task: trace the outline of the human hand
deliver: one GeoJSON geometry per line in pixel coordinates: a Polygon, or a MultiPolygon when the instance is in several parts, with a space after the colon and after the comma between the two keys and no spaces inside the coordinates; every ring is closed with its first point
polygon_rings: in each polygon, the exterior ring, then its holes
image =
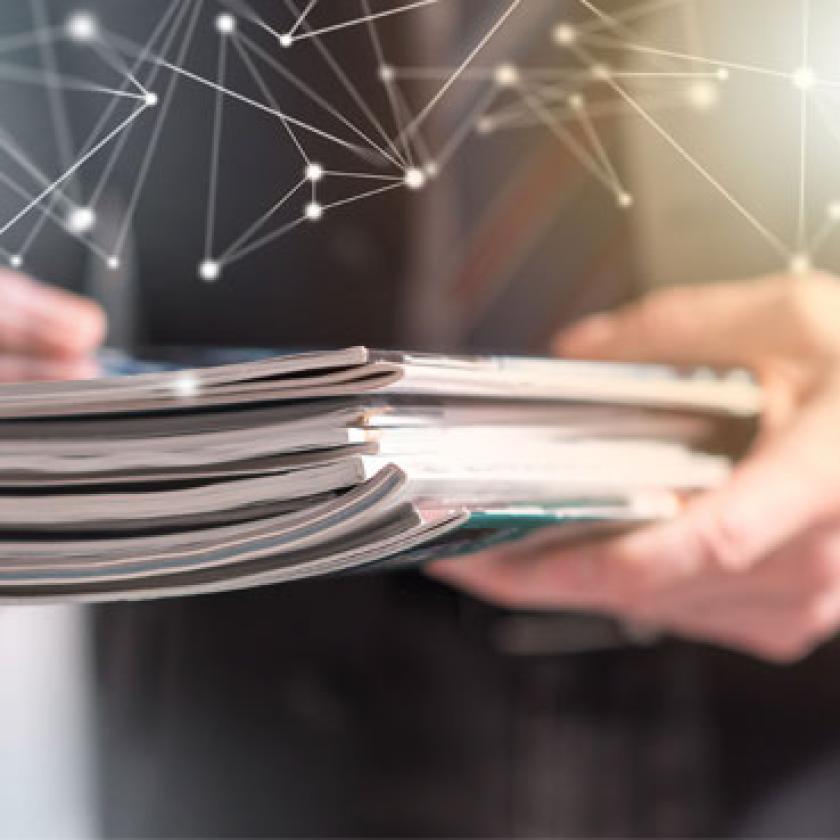
{"type": "Polygon", "coordinates": [[[803,656],[840,627],[840,282],[825,276],[772,278],[740,283],[663,291],[617,313],[593,317],[556,338],[555,349],[562,356],[592,359],[751,367],[766,390],[767,405],[761,434],[752,455],[738,466],[725,487],[691,501],[678,519],[600,543],[570,549],[545,544],[547,539],[434,565],[430,573],[487,600],[511,608],[592,610],[785,662],[803,656]]]}
{"type": "Polygon", "coordinates": [[[41,284],[22,275],[0,269],[0,382],[54,379],[80,379],[94,377],[98,370],[91,354],[99,347],[105,335],[105,316],[96,304],[78,296],[41,284]]]}

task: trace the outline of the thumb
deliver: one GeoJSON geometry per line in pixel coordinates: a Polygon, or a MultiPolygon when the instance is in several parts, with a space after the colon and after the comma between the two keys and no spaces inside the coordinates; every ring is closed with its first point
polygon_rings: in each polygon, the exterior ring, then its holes
{"type": "Polygon", "coordinates": [[[640,532],[628,538],[635,555],[666,563],[670,560],[689,569],[700,569],[711,566],[737,571],[748,569],[801,533],[821,523],[840,508],[840,482],[825,453],[837,451],[840,440],[831,420],[840,408],[840,401],[812,410],[792,428],[767,444],[737,468],[727,485],[689,505],[681,517],[660,527],[640,532]]]}

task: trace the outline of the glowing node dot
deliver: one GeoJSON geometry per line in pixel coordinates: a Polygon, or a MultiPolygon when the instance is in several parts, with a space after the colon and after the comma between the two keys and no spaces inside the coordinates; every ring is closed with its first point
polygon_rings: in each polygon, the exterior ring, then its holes
{"type": "Polygon", "coordinates": [[[806,91],[812,89],[815,85],[817,81],[816,75],[813,69],[809,67],[800,67],[793,74],[792,79],[794,86],[801,90],[806,91]]]}
{"type": "Polygon", "coordinates": [[[16,254],[10,256],[9,261],[11,267],[17,269],[21,268],[23,265],[23,259],[21,255],[16,254]]]}
{"type": "Polygon", "coordinates": [[[572,110],[579,111],[584,108],[585,102],[583,95],[577,93],[569,96],[568,101],[569,106],[572,110]]]}
{"type": "Polygon", "coordinates": [[[433,161],[425,163],[424,170],[425,174],[428,179],[435,179],[439,174],[440,169],[437,163],[433,161]]]}
{"type": "Polygon", "coordinates": [[[596,64],[591,69],[592,77],[599,80],[606,80],[610,78],[611,74],[610,68],[604,64],[596,64]]]}
{"type": "Polygon", "coordinates": [[[563,22],[555,26],[552,32],[552,37],[555,43],[562,46],[568,46],[574,43],[577,39],[577,32],[571,24],[563,22]]]}
{"type": "Polygon", "coordinates": [[[221,266],[217,261],[211,260],[204,260],[199,267],[199,277],[206,282],[214,282],[221,276],[221,266]]]}
{"type": "Polygon", "coordinates": [[[808,274],[812,269],[812,263],[810,257],[806,254],[796,254],[791,259],[789,267],[792,274],[799,276],[808,274]]]}
{"type": "Polygon", "coordinates": [[[716,72],[716,78],[720,81],[724,82],[729,80],[730,76],[730,72],[728,68],[720,67],[716,72]]]}
{"type": "Polygon", "coordinates": [[[280,35],[279,39],[280,46],[286,49],[290,48],[293,44],[293,37],[290,33],[285,33],[280,35]]]}
{"type": "Polygon", "coordinates": [[[305,176],[307,180],[313,183],[321,182],[325,174],[323,166],[317,163],[309,163],[305,170],[305,176]]]}
{"type": "Polygon", "coordinates": [[[631,208],[634,204],[634,200],[633,196],[629,193],[625,192],[621,192],[617,194],[616,199],[617,203],[620,208],[625,209],[631,208]]]}
{"type": "Polygon", "coordinates": [[[68,36],[71,40],[82,43],[95,40],[99,34],[99,26],[97,18],[93,15],[87,12],[76,12],[67,21],[65,29],[68,36]]]}
{"type": "Polygon", "coordinates": [[[176,397],[183,399],[190,399],[196,397],[200,392],[200,384],[195,375],[188,373],[184,373],[177,376],[172,382],[172,390],[176,397]]]}
{"type": "Polygon", "coordinates": [[[426,177],[421,169],[416,167],[412,167],[407,169],[404,175],[404,182],[407,188],[414,190],[418,190],[422,189],[426,182],[426,177]]]}
{"type": "Polygon", "coordinates": [[[236,19],[231,13],[220,13],[215,19],[214,25],[218,33],[222,35],[229,35],[235,32],[237,24],[236,19]]]}
{"type": "Polygon", "coordinates": [[[476,121],[475,128],[478,133],[483,135],[490,134],[495,128],[495,123],[491,117],[487,116],[483,116],[476,121]]]}
{"type": "Polygon", "coordinates": [[[835,200],[830,203],[827,207],[826,211],[829,218],[833,221],[840,221],[840,200],[835,200]]]}
{"type": "Polygon", "coordinates": [[[687,91],[687,98],[690,105],[695,109],[699,111],[708,111],[715,107],[719,101],[719,92],[715,84],[705,81],[699,81],[690,85],[687,91]]]}
{"type": "Polygon", "coordinates": [[[68,214],[66,222],[66,226],[71,233],[79,235],[89,232],[96,225],[96,215],[93,209],[86,207],[75,207],[68,214]]]}
{"type": "Polygon", "coordinates": [[[512,64],[507,63],[498,66],[495,70],[494,75],[494,80],[497,86],[503,88],[513,87],[518,83],[520,78],[518,69],[512,64]]]}
{"type": "Polygon", "coordinates": [[[395,81],[395,69],[390,65],[384,64],[379,66],[378,74],[380,81],[385,84],[389,84],[395,81]]]}
{"type": "Polygon", "coordinates": [[[305,215],[306,219],[312,222],[316,222],[322,219],[324,211],[323,206],[319,203],[315,201],[308,203],[305,209],[305,215]]]}
{"type": "Polygon", "coordinates": [[[116,256],[110,256],[107,260],[107,266],[109,270],[114,271],[118,270],[121,265],[120,259],[116,256]]]}
{"type": "Polygon", "coordinates": [[[145,105],[148,107],[155,107],[159,104],[159,99],[158,94],[152,92],[147,92],[144,98],[145,105]]]}

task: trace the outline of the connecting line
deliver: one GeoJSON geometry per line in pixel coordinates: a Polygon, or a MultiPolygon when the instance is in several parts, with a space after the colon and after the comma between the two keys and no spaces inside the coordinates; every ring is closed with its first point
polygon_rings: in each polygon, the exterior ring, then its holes
{"type": "MultiPolygon", "coordinates": [[[[393,143],[384,127],[364,98],[353,83],[348,75],[336,60],[331,52],[324,44],[320,37],[313,37],[312,43],[338,80],[344,89],[374,129],[389,148],[391,152],[399,161],[401,165],[406,166],[406,162],[402,157],[399,150],[393,143]]],[[[292,0],[286,0],[286,6],[292,10],[297,8],[292,0]]],[[[305,31],[309,32],[312,28],[305,23],[305,31]]]]}
{"type": "Polygon", "coordinates": [[[110,68],[130,82],[139,91],[140,97],[145,97],[148,92],[140,82],[119,54],[115,53],[110,53],[98,42],[94,42],[93,46],[94,50],[101,60],[110,68]]]}
{"type": "MultiPolygon", "coordinates": [[[[139,171],[123,222],[116,239],[112,253],[117,256],[122,252],[147,178],[159,143],[163,128],[172,105],[178,82],[178,76],[173,75],[170,79],[163,102],[139,171]]],[[[191,45],[202,7],[200,0],[195,4],[185,28],[184,37],[176,57],[178,63],[185,61],[191,45]]]]}
{"type": "MultiPolygon", "coordinates": [[[[104,262],[108,261],[108,255],[94,242],[88,239],[84,235],[69,228],[61,218],[57,216],[50,205],[38,203],[39,210],[43,214],[42,218],[47,218],[52,221],[63,231],[86,247],[104,262]]],[[[12,191],[25,201],[30,201],[32,197],[31,193],[18,184],[4,172],[0,171],[0,180],[12,191]]],[[[18,251],[18,256],[22,255],[24,251],[18,251]]]]}
{"type": "MultiPolygon", "coordinates": [[[[158,25],[144,48],[144,53],[136,59],[132,69],[133,74],[139,73],[147,55],[166,27],[172,24],[162,45],[162,53],[166,54],[171,48],[176,39],[177,34],[189,11],[189,4],[174,0],[158,25]],[[173,14],[178,7],[178,15],[173,14]]],[[[131,135],[131,129],[121,136],[115,145],[91,195],[89,206],[94,207],[98,204],[116,165],[131,135]]],[[[116,104],[116,100],[101,116],[86,143],[85,149],[94,141],[114,112],[116,104]]],[[[155,82],[161,68],[154,66],[147,78],[145,88],[150,89],[155,82]]],[[[127,79],[122,85],[128,84],[127,79]]]]}
{"type": "Polygon", "coordinates": [[[148,106],[144,104],[123,121],[92,148],[88,153],[84,155],[58,178],[46,188],[8,221],[0,227],[0,236],[4,235],[11,229],[35,207],[39,206],[49,195],[69,179],[93,157],[97,154],[142,114],[147,110],[148,106]]]}
{"type": "Polygon", "coordinates": [[[307,181],[304,177],[296,184],[278,201],[268,210],[228,247],[222,255],[218,258],[218,262],[223,265],[227,265],[230,261],[235,260],[241,249],[254,234],[295,196],[307,181]]]}
{"type": "Polygon", "coordinates": [[[612,181],[614,190],[617,198],[626,195],[626,191],[602,141],[588,115],[585,101],[581,101],[580,107],[572,107],[572,111],[577,117],[606,173],[612,181]]]}
{"type": "Polygon", "coordinates": [[[296,13],[298,16],[294,24],[289,30],[287,35],[292,38],[305,22],[307,17],[317,4],[318,0],[309,0],[308,5],[304,8],[302,12],[296,13]]]}
{"type": "Polygon", "coordinates": [[[504,25],[521,4],[522,0],[513,0],[504,12],[466,57],[456,70],[409,125],[405,127],[398,138],[398,142],[414,136],[433,110],[456,82],[473,62],[478,55],[504,25]]]}
{"type": "Polygon", "coordinates": [[[467,140],[471,136],[478,118],[490,108],[499,95],[499,88],[493,84],[478,101],[457,127],[450,134],[449,138],[433,159],[438,167],[439,171],[443,170],[451,161],[467,140]]]}
{"type": "MultiPolygon", "coordinates": [[[[800,113],[800,145],[799,198],[797,232],[797,250],[801,254],[807,238],[807,174],[808,140],[809,90],[803,88],[801,92],[800,113]]],[[[802,62],[801,67],[808,68],[809,64],[810,12],[810,0],[802,0],[802,62]]]]}
{"type": "Polygon", "coordinates": [[[226,258],[224,264],[227,266],[242,259],[274,242],[278,239],[286,235],[303,224],[308,221],[305,216],[302,216],[258,240],[240,251],[226,258]]]}
{"type": "MultiPolygon", "coordinates": [[[[687,0],[651,0],[651,2],[637,4],[628,9],[617,12],[609,16],[615,23],[622,23],[660,11],[684,4],[687,0]]],[[[607,23],[596,13],[595,19],[576,26],[576,32],[580,33],[597,31],[602,30],[606,25],[612,28],[613,24],[607,23]]]]}
{"type": "MultiPolygon", "coordinates": [[[[280,111],[279,104],[252,60],[240,42],[240,38],[233,36],[233,43],[241,60],[248,70],[269,105],[280,111]]],[[[302,158],[305,166],[311,164],[311,159],[286,118],[281,116],[281,124],[302,158]]]]}
{"type": "Polygon", "coordinates": [[[0,39],[0,53],[6,52],[10,52],[40,45],[44,40],[52,42],[62,39],[66,34],[63,27],[41,27],[37,31],[19,34],[0,39]]]}
{"type": "Polygon", "coordinates": [[[14,65],[0,64],[0,79],[16,83],[42,86],[46,85],[56,90],[61,89],[87,93],[102,94],[115,97],[142,101],[145,97],[135,93],[113,89],[98,85],[87,80],[65,75],[58,74],[53,76],[47,71],[37,71],[14,65]]]}
{"type": "Polygon", "coordinates": [[[623,88],[607,75],[604,80],[639,116],[712,186],[738,211],[779,255],[789,262],[792,256],[790,250],[779,237],[774,234],[762,223],[728,190],[712,175],[623,88]]]}
{"type": "MultiPolygon", "coordinates": [[[[56,139],[57,149],[61,167],[65,170],[71,166],[75,158],[71,133],[66,107],[58,87],[51,81],[58,75],[58,67],[53,40],[47,37],[43,37],[43,33],[49,30],[47,13],[43,0],[30,0],[30,9],[33,22],[36,27],[36,34],[40,34],[39,50],[44,71],[44,79],[47,84],[48,105],[52,124],[56,139]]],[[[68,192],[74,199],[78,198],[79,190],[74,178],[68,185],[68,192]]]]}
{"type": "Polygon", "coordinates": [[[541,121],[569,150],[582,165],[606,187],[610,192],[614,193],[615,186],[612,180],[600,170],[598,164],[567,128],[561,124],[545,106],[525,88],[520,84],[517,88],[524,101],[541,121]]]}
{"type": "MultiPolygon", "coordinates": [[[[205,259],[209,260],[212,255],[218,192],[220,151],[223,127],[224,103],[224,97],[221,90],[217,90],[215,96],[214,119],[211,148],[211,161],[210,182],[205,229],[205,259]]],[[[217,73],[217,81],[221,89],[226,77],[228,42],[227,36],[221,36],[220,40],[217,73]]]]}
{"type": "MultiPolygon", "coordinates": [[[[402,147],[404,156],[400,158],[404,162],[411,159],[411,147],[407,138],[403,137],[402,133],[404,126],[402,115],[397,102],[394,79],[384,76],[381,81],[384,85],[395,131],[403,138],[402,147]]],[[[384,68],[392,69],[386,61],[383,45],[373,18],[369,0],[361,0],[362,8],[367,17],[367,27],[371,44],[380,74],[384,73],[384,68]]],[[[399,146],[391,141],[390,146],[396,150],[399,146]]]]}
{"type": "MultiPolygon", "coordinates": [[[[301,80],[244,34],[239,34],[239,38],[253,53],[299,91],[328,113],[396,168],[402,171],[403,165],[380,145],[372,139],[313,89],[301,80]]],[[[282,114],[291,123],[351,150],[359,149],[358,146],[295,118],[288,114],[282,114]]],[[[232,91],[227,91],[247,104],[255,105],[279,118],[282,112],[277,109],[271,109],[232,91]]]]}
{"type": "Polygon", "coordinates": [[[416,0],[416,1],[403,6],[385,10],[329,26],[310,30],[293,38],[295,42],[345,29],[383,18],[411,11],[440,2],[440,0],[416,0]]]}

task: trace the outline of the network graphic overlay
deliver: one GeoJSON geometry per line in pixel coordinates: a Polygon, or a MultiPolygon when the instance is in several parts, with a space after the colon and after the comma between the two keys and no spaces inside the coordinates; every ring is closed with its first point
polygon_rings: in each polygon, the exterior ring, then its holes
{"type": "MultiPolygon", "coordinates": [[[[823,48],[825,0],[785,0],[785,43],[770,57],[742,50],[737,39],[723,46],[708,35],[707,17],[727,18],[726,0],[646,0],[636,2],[569,0],[278,0],[269,19],[244,0],[163,0],[152,32],[127,32],[121,22],[82,8],[57,21],[48,0],[26,0],[28,26],[0,35],[0,90],[25,89],[48,110],[55,156],[48,164],[19,140],[14,115],[0,119],[0,188],[13,209],[0,218],[0,256],[12,267],[24,269],[50,227],[75,240],[108,269],[118,271],[178,97],[202,97],[210,116],[205,148],[192,151],[205,162],[203,250],[195,255],[196,278],[207,283],[224,281],[226,269],[262,249],[276,247],[304,226],[328,224],[334,215],[398,189],[417,194],[456,172],[471,143],[492,143],[509,132],[547,132],[614,200],[616,212],[632,212],[638,202],[624,175],[612,125],[633,120],[720,200],[720,206],[785,269],[802,274],[818,264],[840,221],[840,198],[831,200],[831,180],[815,162],[815,143],[840,148],[840,75],[823,48]],[[796,149],[788,204],[794,218],[790,226],[763,212],[762,203],[705,161],[703,151],[671,128],[670,116],[687,111],[714,124],[732,90],[755,89],[755,122],[763,123],[762,100],[769,85],[779,89],[792,109],[777,130],[791,136],[796,149]],[[218,226],[226,163],[225,140],[246,108],[277,128],[277,153],[296,159],[297,175],[266,206],[243,213],[240,232],[231,237],[218,226]],[[447,64],[424,60],[422,44],[404,56],[390,35],[395,26],[417,32],[464,17],[464,7],[476,10],[474,31],[452,48],[447,64]],[[529,36],[544,39],[555,59],[540,66],[521,61],[512,35],[538,5],[550,22],[529,36]],[[103,232],[99,225],[111,178],[128,155],[133,179],[116,223],[103,232]],[[444,136],[430,128],[454,97],[469,104],[444,136]],[[81,135],[68,116],[82,99],[93,117],[81,135]],[[342,46],[352,38],[368,60],[342,63],[342,46]],[[194,58],[197,43],[211,44],[212,70],[194,58]],[[299,73],[293,58],[305,49],[316,72],[299,73]],[[65,58],[85,54],[84,74],[65,58]],[[287,90],[307,108],[289,108],[287,90]],[[130,139],[144,131],[140,145],[130,139]]],[[[743,26],[748,6],[757,27],[765,5],[746,0],[732,26],[743,26]]]]}

